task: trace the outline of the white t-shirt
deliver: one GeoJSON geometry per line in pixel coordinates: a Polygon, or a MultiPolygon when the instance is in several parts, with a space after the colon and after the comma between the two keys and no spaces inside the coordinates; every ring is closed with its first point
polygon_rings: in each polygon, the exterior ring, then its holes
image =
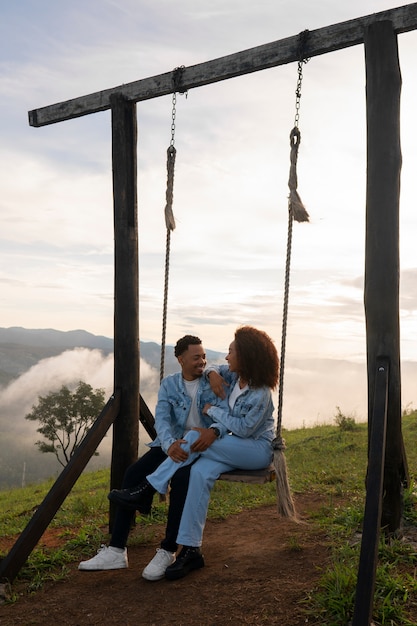
{"type": "Polygon", "coordinates": [[[188,381],[184,379],[185,387],[188,395],[191,399],[191,406],[189,414],[186,422],[185,433],[195,427],[202,427],[202,424],[197,405],[197,392],[200,380],[199,378],[192,381],[188,381]]]}
{"type": "Polygon", "coordinates": [[[238,397],[244,393],[248,387],[248,385],[246,385],[242,388],[240,388],[239,383],[239,379],[235,384],[230,394],[229,399],[229,405],[231,410],[233,410],[234,405],[238,397]]]}

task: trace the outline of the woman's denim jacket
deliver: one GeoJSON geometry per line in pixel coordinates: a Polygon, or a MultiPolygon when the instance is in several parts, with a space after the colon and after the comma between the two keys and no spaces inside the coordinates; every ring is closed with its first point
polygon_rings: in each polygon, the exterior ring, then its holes
{"type": "MultiPolygon", "coordinates": [[[[254,388],[250,387],[237,398],[232,411],[227,401],[227,406],[212,406],[208,412],[213,419],[213,424],[219,429],[222,436],[229,432],[242,438],[265,439],[272,442],[274,435],[274,422],[273,413],[274,409],[271,391],[268,387],[254,388]]],[[[228,365],[220,365],[218,366],[210,366],[205,370],[204,377],[212,371],[219,373],[228,384],[227,391],[228,397],[238,379],[237,373],[230,372],[228,365]]]]}
{"type": "MultiPolygon", "coordinates": [[[[164,452],[167,452],[170,446],[177,440],[183,438],[187,420],[191,406],[191,399],[187,393],[181,372],[163,378],[158,395],[158,399],[155,411],[155,427],[157,434],[157,438],[149,444],[150,447],[161,446],[164,452]]],[[[214,422],[210,417],[202,414],[202,409],[206,403],[220,405],[224,405],[224,401],[220,400],[211,389],[208,379],[204,376],[202,376],[198,387],[196,399],[203,427],[209,428],[214,422]]]]}

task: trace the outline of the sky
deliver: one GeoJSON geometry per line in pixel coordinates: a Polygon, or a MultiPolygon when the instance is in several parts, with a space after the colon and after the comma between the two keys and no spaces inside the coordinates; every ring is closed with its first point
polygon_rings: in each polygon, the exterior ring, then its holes
{"type": "MultiPolygon", "coordinates": [[[[29,127],[28,116],[30,110],[213,59],[300,33],[410,3],[380,0],[260,0],[256,3],[237,0],[82,0],[21,0],[12,3],[2,0],[0,27],[0,262],[1,308],[0,327],[83,329],[96,334],[113,337],[113,226],[110,115],[108,111],[40,128],[29,127]]],[[[173,209],[177,225],[171,239],[167,332],[167,345],[187,333],[200,335],[206,348],[226,353],[236,327],[248,323],[267,331],[280,349],[287,232],[289,133],[294,124],[297,65],[290,64],[189,91],[177,97],[175,143],[177,151],[173,209]]],[[[304,66],[299,126],[301,139],[298,161],[298,191],[311,217],[308,224],[294,224],[287,336],[283,425],[291,426],[329,421],[339,405],[341,411],[366,420],[366,345],[363,297],[366,161],[365,70],[363,45],[313,58],[304,66]]],[[[161,342],[165,251],[166,151],[171,139],[171,95],[138,104],[138,176],[140,340],[161,342]]],[[[415,114],[416,91],[417,32],[398,35],[402,79],[401,120],[403,157],[400,220],[401,269],[400,314],[404,409],[417,402],[414,391],[417,368],[417,282],[415,192],[417,122],[415,114]]]]}

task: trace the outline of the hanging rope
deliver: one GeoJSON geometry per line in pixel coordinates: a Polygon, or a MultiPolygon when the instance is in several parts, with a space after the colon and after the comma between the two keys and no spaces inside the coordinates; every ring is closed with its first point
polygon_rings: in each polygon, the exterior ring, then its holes
{"type": "Polygon", "coordinates": [[[164,281],[163,315],[162,322],[161,354],[160,367],[160,383],[164,376],[166,332],[168,296],[169,278],[170,254],[170,249],[171,233],[175,228],[175,220],[172,209],[173,199],[173,188],[176,151],[174,145],[170,145],[167,151],[167,180],[166,201],[165,212],[166,234],[165,266],[164,281]]]}
{"type": "Polygon", "coordinates": [[[276,436],[272,443],[274,451],[274,462],[276,475],[278,503],[278,511],[282,516],[291,518],[298,521],[289,485],[284,453],[285,447],[285,442],[281,435],[285,361],[287,325],[291,258],[293,224],[294,220],[301,222],[309,221],[309,216],[302,202],[297,190],[298,183],[297,174],[297,168],[298,152],[301,136],[298,126],[299,122],[303,64],[309,60],[304,57],[304,49],[308,31],[304,31],[300,35],[300,40],[294,126],[290,134],[290,169],[288,185],[290,190],[288,198],[288,223],[287,246],[285,274],[280,363],[277,423],[276,436]]]}
{"type": "Polygon", "coordinates": [[[160,372],[160,383],[164,377],[165,361],[165,351],[166,335],[167,313],[168,297],[171,233],[176,227],[172,206],[173,206],[173,195],[174,177],[176,153],[175,143],[176,101],[176,92],[187,93],[181,86],[182,74],[185,68],[183,66],[174,69],[172,79],[173,85],[172,106],[171,139],[170,144],[167,150],[167,176],[166,203],[164,213],[165,217],[166,231],[165,269],[164,280],[164,290],[163,307],[162,328],[161,349],[160,372]]]}

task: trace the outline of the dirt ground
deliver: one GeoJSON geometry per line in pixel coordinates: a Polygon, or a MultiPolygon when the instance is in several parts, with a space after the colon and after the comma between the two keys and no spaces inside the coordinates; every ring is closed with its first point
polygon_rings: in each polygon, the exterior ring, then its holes
{"type": "Polygon", "coordinates": [[[87,626],[99,625],[138,626],[192,625],[215,626],[249,624],[278,624],[282,626],[297,626],[319,623],[304,612],[303,600],[312,592],[330,555],[326,537],[318,532],[311,520],[313,512],[327,503],[318,495],[303,495],[296,499],[296,508],[305,523],[297,524],[279,517],[274,506],[247,511],[220,521],[209,521],[205,529],[203,550],[206,566],[179,581],[147,582],[141,576],[141,571],[153,555],[158,543],[128,548],[129,569],[110,572],[80,572],[74,562],[67,580],[48,583],[34,595],[20,597],[16,603],[0,605],[0,626],[30,626],[34,625],[87,626]]]}

